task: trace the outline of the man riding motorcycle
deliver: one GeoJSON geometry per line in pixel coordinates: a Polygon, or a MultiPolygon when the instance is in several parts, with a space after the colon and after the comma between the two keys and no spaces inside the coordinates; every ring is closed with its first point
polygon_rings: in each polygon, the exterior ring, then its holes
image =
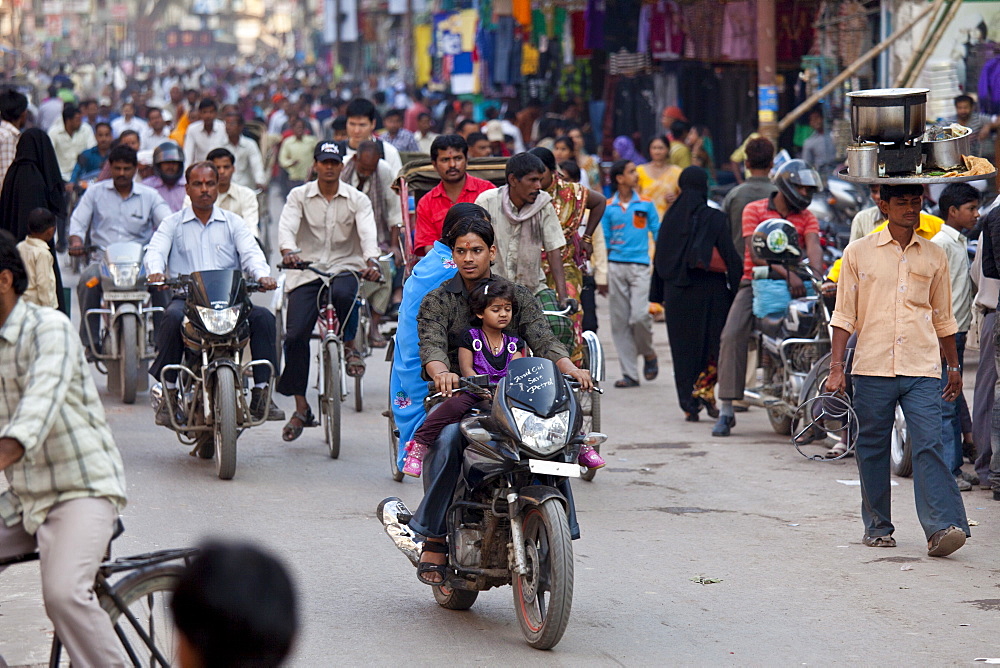
{"type": "Polygon", "coordinates": [[[805,239],[805,250],[810,264],[817,273],[822,273],[822,249],[819,242],[819,227],[817,219],[807,210],[813,195],[822,183],[818,173],[802,160],[790,160],[780,167],[771,178],[778,190],[768,198],[749,203],[743,210],[743,233],[745,244],[744,272],[722,333],[718,366],[718,397],[721,401],[720,415],[712,432],[712,436],[727,437],[736,423],[733,401],[743,399],[747,363],[748,343],[754,322],[752,278],[754,266],[769,266],[773,276],[787,280],[792,297],[803,297],[806,289],[801,278],[780,264],[770,264],[755,254],[748,240],[762,221],[776,218],[785,219],[794,225],[800,239],[805,239]]]}
{"type": "MultiPolygon", "coordinates": [[[[433,380],[437,391],[449,396],[460,388],[457,346],[458,332],[467,330],[471,316],[467,295],[478,283],[492,275],[491,266],[497,255],[493,229],[485,213],[459,221],[453,226],[446,241],[460,270],[455,277],[425,296],[417,318],[421,360],[425,376],[433,380]]],[[[466,445],[457,424],[444,427],[424,464],[425,495],[409,524],[411,529],[427,538],[417,577],[426,583],[440,583],[446,575],[446,515],[462,466],[462,452],[466,445]]],[[[527,343],[534,353],[554,361],[561,372],[572,377],[585,392],[594,387],[589,371],[577,368],[569,358],[567,349],[556,340],[534,296],[528,288],[518,285],[515,294],[516,303],[509,330],[527,343]]],[[[578,537],[570,489],[567,484],[562,491],[570,506],[570,529],[573,536],[578,537]]]]}
{"type": "Polygon", "coordinates": [[[169,205],[172,212],[177,212],[183,207],[185,195],[185,182],[183,174],[184,154],[181,148],[174,142],[168,141],[160,144],[153,152],[153,170],[154,174],[144,179],[143,183],[157,191],[169,205]]]}
{"type": "MultiPolygon", "coordinates": [[[[153,236],[144,259],[151,283],[163,282],[168,265],[173,276],[211,269],[242,270],[253,277],[263,290],[275,290],[278,284],[270,275],[267,260],[246,224],[237,216],[216,206],[218,181],[217,170],[211,162],[199,162],[189,167],[186,174],[186,189],[192,205],[166,218],[153,236]]],[[[176,406],[176,373],[160,375],[164,365],[181,363],[184,347],[181,328],[184,319],[185,299],[175,296],[163,313],[162,325],[157,328],[157,356],[149,370],[174,396],[172,401],[163,401],[156,415],[157,424],[170,424],[169,406],[176,406]]],[[[266,359],[276,368],[277,358],[275,345],[276,327],[274,315],[268,309],[254,305],[250,315],[250,347],[254,360],[266,359]]],[[[284,414],[273,402],[266,405],[268,370],[263,365],[254,367],[254,382],[250,410],[256,420],[266,413],[268,420],[284,420],[284,414]]]]}
{"type": "MultiPolygon", "coordinates": [[[[92,184],[80,199],[70,219],[69,254],[82,256],[88,252],[84,242],[102,249],[115,242],[134,241],[145,245],[162,221],[171,214],[170,208],[156,191],[145,185],[133,183],[138,163],[135,150],[126,146],[119,146],[111,150],[108,159],[112,176],[110,180],[92,184]]],[[[81,273],[77,288],[78,299],[81,313],[100,307],[103,294],[100,278],[100,263],[93,263],[81,273]]],[[[88,348],[91,340],[100,349],[99,322],[97,318],[86,318],[81,321],[80,333],[84,346],[88,348]],[[91,331],[89,337],[87,333],[88,326],[91,331]]]]}

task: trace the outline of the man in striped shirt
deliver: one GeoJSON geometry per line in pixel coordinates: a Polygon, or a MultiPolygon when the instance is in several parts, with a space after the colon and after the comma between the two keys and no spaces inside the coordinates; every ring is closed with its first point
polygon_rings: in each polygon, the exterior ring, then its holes
{"type": "Polygon", "coordinates": [[[0,495],[0,559],[37,551],[40,556],[42,589],[46,610],[74,665],[125,666],[111,622],[93,593],[94,578],[115,528],[117,517],[126,504],[123,463],[108,426],[79,338],[62,312],[32,304],[20,298],[27,286],[27,276],[11,234],[0,231],[0,470],[4,471],[10,488],[0,495]]]}

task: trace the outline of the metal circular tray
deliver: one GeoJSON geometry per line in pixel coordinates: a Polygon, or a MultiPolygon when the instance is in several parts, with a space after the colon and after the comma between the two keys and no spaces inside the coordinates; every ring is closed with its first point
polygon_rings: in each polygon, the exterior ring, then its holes
{"type": "Polygon", "coordinates": [[[996,176],[996,171],[983,175],[944,177],[940,176],[878,177],[858,177],[849,175],[847,169],[842,169],[835,175],[841,179],[853,183],[873,185],[938,184],[969,182],[990,179],[996,176]]]}

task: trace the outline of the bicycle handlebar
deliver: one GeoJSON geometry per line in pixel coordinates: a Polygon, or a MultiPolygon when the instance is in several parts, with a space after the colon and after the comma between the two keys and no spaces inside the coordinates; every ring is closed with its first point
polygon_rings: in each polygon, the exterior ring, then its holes
{"type": "MultiPolygon", "coordinates": [[[[291,265],[279,263],[275,266],[280,270],[298,270],[309,271],[325,278],[334,278],[337,274],[320,270],[313,267],[311,261],[304,261],[291,265]]],[[[356,276],[359,281],[366,280],[360,277],[360,273],[353,270],[343,270],[356,276]]],[[[381,275],[380,279],[374,282],[381,283],[385,283],[385,276],[381,275]]]]}

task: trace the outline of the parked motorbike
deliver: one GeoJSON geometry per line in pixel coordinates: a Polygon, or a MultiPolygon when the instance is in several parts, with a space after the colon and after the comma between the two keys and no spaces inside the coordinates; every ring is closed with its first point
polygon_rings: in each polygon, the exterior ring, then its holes
{"type": "MultiPolygon", "coordinates": [[[[453,502],[447,512],[448,542],[447,576],[442,584],[433,587],[434,598],[444,608],[459,610],[471,608],[481,590],[512,584],[514,605],[520,628],[529,645],[546,650],[558,644],[568,623],[572,601],[574,560],[568,519],[569,503],[556,486],[564,479],[581,477],[577,455],[582,444],[598,445],[607,439],[602,433],[580,434],[583,417],[573,391],[575,384],[560,374],[552,361],[531,357],[511,361],[507,376],[496,385],[492,406],[483,403],[460,423],[461,432],[468,443],[453,502]]],[[[423,545],[407,525],[412,515],[400,499],[391,496],[378,505],[377,516],[398,548],[417,566],[423,545]]],[[[462,379],[462,387],[485,396],[486,376],[462,379]]]]}
{"type": "MultiPolygon", "coordinates": [[[[142,245],[136,242],[111,243],[101,256],[101,281],[103,296],[100,308],[87,310],[83,317],[88,320],[96,317],[100,318],[99,337],[100,347],[91,339],[88,344],[93,357],[103,362],[108,378],[108,390],[127,404],[134,403],[137,391],[145,391],[148,387],[148,362],[154,355],[151,316],[163,309],[150,305],[150,294],[146,288],[146,274],[142,263],[144,251],[142,245]]],[[[92,337],[91,329],[85,327],[88,337],[92,337]]]]}
{"type": "Polygon", "coordinates": [[[275,374],[270,361],[249,359],[248,345],[250,336],[249,314],[253,308],[248,294],[259,289],[257,282],[247,282],[237,270],[209,270],[178,277],[159,284],[186,291],[185,319],[182,329],[185,351],[182,363],[164,366],[163,371],[177,371],[177,404],[158,382],[152,387],[151,396],[154,412],[166,400],[169,409],[170,425],[182,443],[194,445],[194,452],[203,459],[215,458],[218,478],[229,480],[235,475],[238,437],[243,430],[263,424],[267,413],[258,420],[252,416],[245,380],[259,364],[268,367],[270,374],[265,405],[270,405],[275,374]]]}

